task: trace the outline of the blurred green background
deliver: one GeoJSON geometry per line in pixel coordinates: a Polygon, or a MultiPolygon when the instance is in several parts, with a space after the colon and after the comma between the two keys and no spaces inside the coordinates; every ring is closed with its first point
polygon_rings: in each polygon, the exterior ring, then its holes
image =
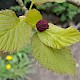
{"type": "MultiPolygon", "coordinates": [[[[69,26],[69,22],[74,22],[74,24],[78,24],[80,21],[80,7],[78,7],[70,3],[64,2],[66,3],[57,3],[49,2],[51,3],[46,3],[40,6],[35,6],[34,4],[33,8],[35,8],[39,10],[42,14],[44,19],[49,20],[47,21],[51,22],[55,24],[59,24],[62,25],[66,23],[67,23],[65,27],[69,26]]],[[[0,3],[0,9],[11,9],[15,11],[18,17],[19,16],[24,14],[24,13],[20,8],[20,7],[16,1],[17,0],[1,0],[0,3]]],[[[24,4],[28,9],[31,3],[30,0],[23,0],[24,4]]]]}
{"type": "MultiPolygon", "coordinates": [[[[78,15],[79,17],[80,13],[80,7],[78,7],[70,3],[64,2],[66,3],[53,3],[49,2],[51,3],[46,3],[40,6],[35,7],[37,6],[34,5],[33,8],[37,8],[39,10],[40,10],[43,15],[45,14],[49,14],[54,15],[54,18],[58,20],[56,21],[50,21],[53,22],[55,24],[67,22],[72,21],[74,19],[76,19],[74,18],[78,15]]],[[[14,10],[17,14],[19,17],[19,15],[23,15],[23,12],[21,10],[19,5],[18,7],[18,2],[17,4],[16,0],[1,0],[0,3],[0,9],[10,9],[14,10]]],[[[27,8],[29,8],[31,2],[29,1],[31,0],[23,0],[24,3],[27,8]]],[[[77,24],[78,19],[76,22],[77,24]]],[[[53,18],[52,20],[54,20],[53,18]]]]}

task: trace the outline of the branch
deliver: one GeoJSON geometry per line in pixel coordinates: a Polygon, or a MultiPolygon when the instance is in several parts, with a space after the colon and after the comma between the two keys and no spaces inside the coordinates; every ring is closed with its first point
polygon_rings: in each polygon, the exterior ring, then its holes
{"type": "Polygon", "coordinates": [[[28,10],[24,4],[22,0],[16,0],[20,6],[23,11],[25,12],[29,11],[28,10]]]}
{"type": "Polygon", "coordinates": [[[66,1],[79,7],[80,7],[80,0],[68,0],[66,1]]]}

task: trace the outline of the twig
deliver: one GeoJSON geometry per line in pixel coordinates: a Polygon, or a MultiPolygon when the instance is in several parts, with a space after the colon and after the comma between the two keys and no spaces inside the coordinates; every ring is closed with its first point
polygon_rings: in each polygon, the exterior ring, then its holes
{"type": "Polygon", "coordinates": [[[29,11],[28,10],[24,4],[22,0],[16,0],[20,6],[23,11],[25,12],[29,11]]]}
{"type": "Polygon", "coordinates": [[[80,0],[67,0],[67,2],[71,3],[79,7],[80,7],[80,0]]]}

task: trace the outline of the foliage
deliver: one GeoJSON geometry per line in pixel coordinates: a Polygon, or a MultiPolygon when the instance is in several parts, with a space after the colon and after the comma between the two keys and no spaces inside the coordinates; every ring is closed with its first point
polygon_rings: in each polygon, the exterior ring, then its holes
{"type": "Polygon", "coordinates": [[[31,24],[32,28],[36,29],[35,26],[36,26],[36,22],[39,22],[37,21],[42,20],[42,16],[41,16],[40,12],[35,9],[31,10],[26,14],[26,21],[30,26],[31,24]],[[37,17],[36,15],[37,13],[37,17]],[[36,14],[35,15],[35,13],[36,13],[36,14]],[[34,14],[34,15],[33,16],[33,14],[34,14]]]}
{"type": "Polygon", "coordinates": [[[55,49],[47,46],[43,43],[41,42],[37,34],[34,34],[33,38],[32,39],[32,44],[33,54],[36,59],[46,68],[56,72],[64,74],[65,73],[71,74],[75,74],[76,70],[75,72],[75,62],[73,58],[72,57],[70,50],[67,48],[55,49]]]}
{"type": "MultiPolygon", "coordinates": [[[[19,5],[15,5],[17,6],[11,6],[10,9],[16,11],[20,11],[21,9],[19,5]]],[[[25,7],[26,6],[27,6],[28,3],[30,3],[30,0],[24,0],[25,7]]]]}
{"type": "Polygon", "coordinates": [[[80,7],[78,7],[70,3],[65,2],[63,3],[47,3],[37,7],[37,9],[42,10],[46,10],[47,8],[51,11],[50,12],[54,13],[58,16],[60,17],[61,22],[67,21],[68,19],[68,21],[73,20],[74,16],[80,13],[80,7]]]}
{"type": "MultiPolygon", "coordinates": [[[[64,2],[66,1],[64,0],[34,0],[36,1],[33,0],[23,0],[25,5],[27,6],[28,2],[29,4],[30,2],[31,1],[36,5],[40,5],[46,2],[53,2],[54,1],[59,3],[64,2]]],[[[20,9],[21,11],[20,6],[16,5],[17,6],[11,6],[10,9],[16,11],[20,11],[20,9]]],[[[41,7],[42,7],[42,6],[41,5],[41,7]]],[[[43,5],[43,7],[44,7],[44,6],[43,5]]]]}
{"type": "Polygon", "coordinates": [[[49,24],[49,29],[41,33],[42,32],[37,32],[37,34],[40,40],[46,45],[55,49],[55,48],[60,49],[64,47],[71,46],[71,45],[77,43],[75,42],[79,42],[80,38],[79,36],[80,36],[79,32],[77,32],[79,31],[74,28],[70,27],[66,29],[60,28],[59,28],[56,26],[50,23],[49,24]],[[76,35],[76,36],[75,37],[75,35],[76,35]],[[50,40],[50,41],[49,42],[49,40],[50,40]]]}
{"type": "Polygon", "coordinates": [[[21,10],[20,6],[16,5],[17,6],[11,6],[10,9],[16,11],[20,11],[21,10]]]}
{"type": "Polygon", "coordinates": [[[16,12],[14,12],[10,10],[2,10],[0,13],[0,28],[1,26],[0,31],[0,38],[1,36],[0,41],[0,49],[4,51],[5,52],[16,51],[14,50],[18,51],[22,49],[20,48],[24,48],[29,42],[29,39],[31,35],[31,28],[25,21],[24,22],[25,18],[24,16],[18,18],[15,13],[16,12]],[[16,47],[13,47],[14,46],[16,47]]]}
{"type": "MultiPolygon", "coordinates": [[[[1,60],[0,64],[1,62],[0,67],[0,80],[12,79],[17,80],[21,80],[25,78],[26,78],[26,73],[27,75],[30,71],[29,67],[30,63],[30,61],[28,57],[26,52],[30,52],[26,50],[28,50],[28,48],[25,48],[25,49],[15,53],[10,54],[8,55],[12,57],[12,60],[9,60],[5,58],[6,59],[2,59],[0,56],[0,62],[1,60]],[[12,67],[10,68],[6,68],[6,66],[7,66],[9,65],[12,67]]],[[[6,58],[8,56],[7,54],[6,58]]]]}
{"type": "MultiPolygon", "coordinates": [[[[42,65],[44,67],[50,70],[64,74],[70,74],[75,75],[76,73],[76,64],[71,54],[71,50],[67,47],[70,46],[80,41],[80,32],[74,28],[72,27],[70,27],[66,29],[60,28],[60,27],[50,23],[48,23],[49,27],[48,25],[49,28],[41,32],[38,29],[37,31],[36,25],[40,20],[44,21],[42,17],[42,16],[39,11],[35,9],[31,9],[33,4],[37,3],[40,4],[44,3],[50,1],[48,0],[42,0],[42,3],[37,1],[40,1],[38,0],[31,0],[32,2],[29,11],[24,15],[26,16],[20,16],[19,18],[15,15],[14,11],[10,10],[4,10],[0,11],[0,51],[6,52],[13,52],[14,54],[11,54],[13,58],[12,61],[9,55],[8,59],[9,57],[8,61],[6,60],[4,60],[0,59],[4,62],[1,63],[3,64],[2,67],[3,70],[1,75],[4,76],[6,72],[8,74],[10,75],[1,78],[12,78],[17,80],[22,79],[25,77],[26,71],[28,72],[28,67],[26,67],[29,63],[28,59],[26,54],[23,53],[26,51],[20,51],[21,49],[26,47],[27,46],[31,43],[32,48],[32,52],[34,56],[42,65]],[[5,68],[5,64],[7,64],[6,70],[5,68]],[[15,55],[15,50],[17,52],[15,55]],[[34,34],[31,34],[32,33],[34,34]]],[[[55,1],[59,2],[63,2],[60,0],[50,0],[51,2],[55,2],[55,1]]],[[[44,22],[40,24],[42,25],[46,24],[44,22]]],[[[46,26],[43,26],[39,28],[42,28],[46,26]]]]}
{"type": "MultiPolygon", "coordinates": [[[[75,43],[80,41],[80,32],[74,28],[72,27],[70,27],[66,29],[64,29],[50,23],[49,24],[49,29],[46,30],[42,32],[40,32],[37,30],[36,29],[36,25],[35,27],[34,25],[34,28],[36,31],[35,33],[36,33],[36,35],[34,34],[32,38],[32,52],[35,58],[45,67],[51,70],[54,70],[56,72],[62,73],[75,74],[75,62],[73,58],[72,59],[70,50],[67,49],[67,46],[69,46],[75,43]],[[70,69],[69,72],[68,72],[66,67],[63,68],[63,66],[67,66],[67,64],[70,65],[69,68],[70,69]],[[64,61],[63,64],[65,65],[59,64],[57,63],[62,63],[58,61],[64,61]],[[70,62],[70,64],[68,60],[72,61],[70,62]],[[63,53],[64,55],[65,53],[64,57],[63,58],[63,53]],[[54,58],[54,56],[57,57],[57,58],[54,58]],[[62,56],[59,56],[61,55],[62,53],[62,56]],[[59,65],[60,67],[60,68],[58,67],[59,65]],[[65,56],[67,56],[67,59],[66,57],[65,56]],[[51,60],[51,65],[50,63],[51,60]],[[60,55],[58,55],[59,53],[60,55]],[[65,61],[65,57],[66,59],[65,61]],[[57,59],[57,61],[55,60],[57,59]],[[65,70],[62,70],[63,69],[65,70]]],[[[32,26],[33,29],[33,23],[35,25],[36,24],[34,22],[38,23],[37,22],[37,20],[38,20],[41,18],[36,16],[35,18],[35,14],[41,16],[40,13],[37,12],[37,10],[33,9],[31,10],[26,14],[30,14],[28,15],[30,16],[26,15],[26,21],[28,24],[32,26]],[[33,13],[34,16],[30,15],[33,13]],[[29,21],[31,24],[28,23],[29,21]]]]}
{"type": "MultiPolygon", "coordinates": [[[[46,3],[42,5],[38,6],[37,7],[38,10],[44,10],[44,11],[48,8],[50,11],[51,12],[55,14],[60,17],[60,21],[62,22],[69,21],[73,20],[73,19],[76,15],[80,13],[80,8],[70,3],[65,2],[63,3],[56,3],[48,2],[50,3],[46,3]]],[[[18,11],[22,10],[19,8],[21,7],[17,5],[15,6],[10,7],[10,9],[17,11],[18,11]]],[[[30,0],[24,0],[24,4],[27,5],[27,3],[30,3],[30,0]]]]}

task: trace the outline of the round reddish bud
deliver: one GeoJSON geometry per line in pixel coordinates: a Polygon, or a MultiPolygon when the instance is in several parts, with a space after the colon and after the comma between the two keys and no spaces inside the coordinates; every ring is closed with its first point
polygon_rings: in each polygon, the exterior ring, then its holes
{"type": "Polygon", "coordinates": [[[42,32],[49,28],[48,22],[44,20],[41,20],[37,22],[36,27],[38,31],[42,32]]]}

